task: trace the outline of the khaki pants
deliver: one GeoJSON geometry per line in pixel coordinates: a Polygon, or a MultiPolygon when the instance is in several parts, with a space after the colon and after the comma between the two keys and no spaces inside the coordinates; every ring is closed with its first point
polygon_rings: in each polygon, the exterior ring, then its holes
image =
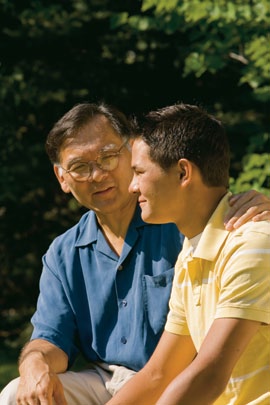
{"type": "MultiPolygon", "coordinates": [[[[104,363],[100,363],[98,364],[92,364],[88,369],[76,372],[70,371],[65,372],[58,375],[63,385],[65,395],[68,405],[103,405],[136,373],[122,366],[108,365],[104,363]]],[[[16,378],[7,385],[0,394],[0,405],[16,405],[16,393],[19,382],[19,378],[16,378]]]]}

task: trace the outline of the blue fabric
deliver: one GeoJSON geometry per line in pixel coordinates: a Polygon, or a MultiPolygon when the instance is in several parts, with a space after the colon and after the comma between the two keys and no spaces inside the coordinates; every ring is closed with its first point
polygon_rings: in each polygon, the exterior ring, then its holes
{"type": "Polygon", "coordinates": [[[111,250],[97,224],[95,215],[91,210],[83,216],[78,224],[54,240],[43,259],[43,270],[40,282],[40,293],[36,311],[32,319],[34,328],[32,339],[39,338],[46,339],[66,352],[69,358],[69,366],[73,363],[79,349],[89,361],[103,361],[107,363],[123,365],[135,370],[142,368],[152,353],[162,333],[166,319],[175,263],[182,246],[182,237],[174,224],[158,225],[151,225],[143,222],[140,215],[140,208],[138,207],[128,230],[120,258],[111,250]]]}

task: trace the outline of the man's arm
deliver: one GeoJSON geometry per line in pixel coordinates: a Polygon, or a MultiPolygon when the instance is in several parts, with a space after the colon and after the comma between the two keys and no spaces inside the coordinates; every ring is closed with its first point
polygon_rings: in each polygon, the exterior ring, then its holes
{"type": "Polygon", "coordinates": [[[229,318],[215,320],[198,354],[193,361],[195,350],[190,337],[171,334],[165,331],[152,357],[143,369],[137,373],[106,405],[184,405],[188,404],[197,405],[208,405],[213,403],[217,397],[221,395],[230,377],[232,370],[251,339],[259,328],[259,322],[229,318]]]}
{"type": "Polygon", "coordinates": [[[57,405],[67,405],[64,396],[62,385],[56,374],[58,373],[66,371],[68,363],[67,355],[60,349],[54,345],[42,339],[37,339],[28,343],[24,348],[19,359],[20,384],[19,385],[17,395],[17,403],[39,403],[43,405],[53,405],[53,399],[57,405]]]}
{"type": "Polygon", "coordinates": [[[153,355],[145,367],[127,382],[124,386],[106,405],[151,405],[155,404],[161,394],[169,383],[183,370],[191,363],[196,354],[196,351],[190,336],[182,336],[170,333],[165,331],[162,336],[153,355]]]}
{"type": "Polygon", "coordinates": [[[260,325],[258,322],[240,319],[228,318],[222,318],[214,321],[209,331],[197,356],[194,360],[182,373],[177,376],[164,392],[158,401],[156,405],[184,405],[188,404],[197,405],[208,405],[213,403],[223,392],[227,384],[233,369],[239,359],[250,341],[257,331],[260,325]]]}
{"type": "Polygon", "coordinates": [[[254,190],[249,191],[244,193],[233,195],[229,200],[231,207],[226,216],[224,220],[225,225],[227,230],[232,230],[238,228],[245,223],[251,220],[254,221],[270,220],[270,199],[266,196],[254,190]]]}

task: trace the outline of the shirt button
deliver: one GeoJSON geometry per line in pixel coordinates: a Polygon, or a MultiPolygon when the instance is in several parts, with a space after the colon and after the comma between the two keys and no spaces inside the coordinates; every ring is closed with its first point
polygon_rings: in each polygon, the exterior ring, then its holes
{"type": "Polygon", "coordinates": [[[121,339],[121,343],[126,344],[127,342],[127,341],[126,337],[122,336],[121,339]]]}
{"type": "Polygon", "coordinates": [[[118,268],[119,271],[123,270],[123,266],[121,264],[118,268]]]}
{"type": "Polygon", "coordinates": [[[127,305],[127,301],[123,300],[121,303],[122,308],[123,307],[126,307],[127,305]]]}

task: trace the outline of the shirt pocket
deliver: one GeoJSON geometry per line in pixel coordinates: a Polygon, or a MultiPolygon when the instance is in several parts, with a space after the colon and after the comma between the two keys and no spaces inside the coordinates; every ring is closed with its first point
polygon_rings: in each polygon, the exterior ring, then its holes
{"type": "Polygon", "coordinates": [[[169,301],[174,273],[174,268],[172,268],[159,275],[154,276],[144,275],[143,278],[143,290],[144,310],[149,323],[151,327],[155,334],[157,334],[163,330],[166,321],[169,308],[169,301]]]}

